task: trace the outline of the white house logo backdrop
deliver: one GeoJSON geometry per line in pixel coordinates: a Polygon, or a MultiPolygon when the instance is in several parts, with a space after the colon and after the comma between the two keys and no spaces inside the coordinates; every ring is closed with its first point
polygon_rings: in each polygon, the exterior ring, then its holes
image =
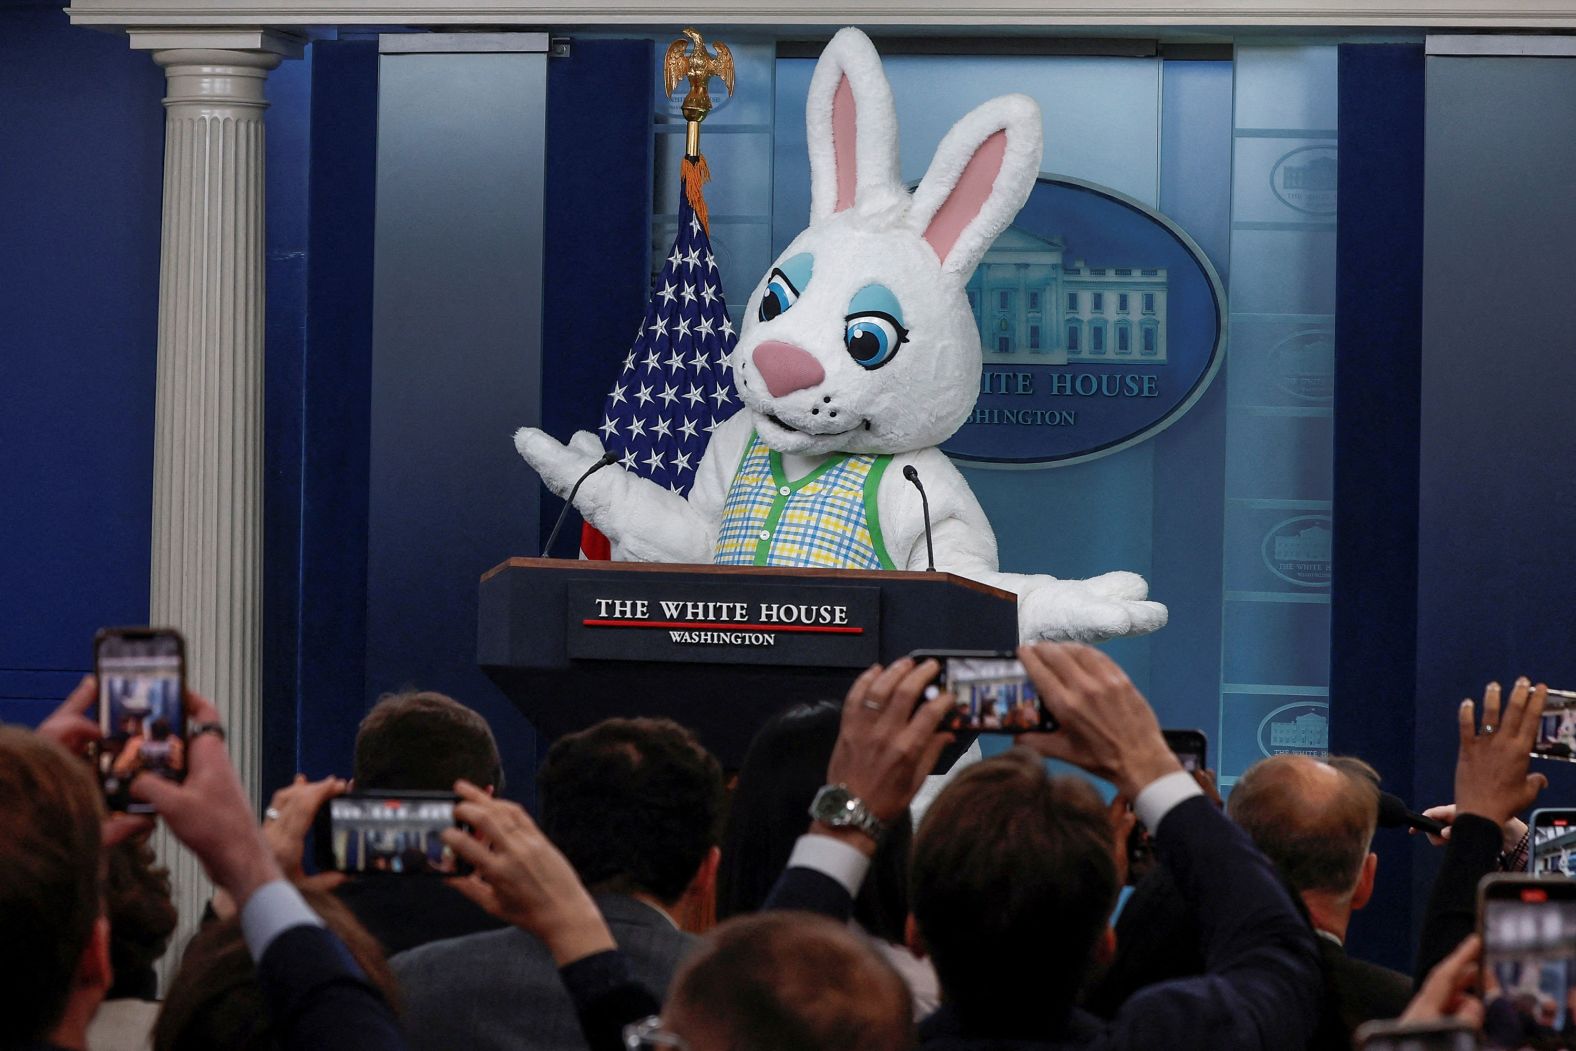
{"type": "Polygon", "coordinates": [[[1225,295],[1215,270],[1194,242],[1165,216],[1112,190],[1060,176],[1042,176],[1016,221],[985,255],[965,289],[980,329],[984,358],[979,399],[972,415],[943,448],[956,459],[1007,465],[1051,465],[1082,461],[1136,444],[1166,427],[1195,403],[1218,371],[1224,350],[1225,295]]]}

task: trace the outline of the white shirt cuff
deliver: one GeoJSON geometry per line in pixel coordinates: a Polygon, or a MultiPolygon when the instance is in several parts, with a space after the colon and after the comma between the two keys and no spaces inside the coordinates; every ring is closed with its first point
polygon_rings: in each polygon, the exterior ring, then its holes
{"type": "Polygon", "coordinates": [[[1176,805],[1195,796],[1204,795],[1202,790],[1191,774],[1179,769],[1154,781],[1140,791],[1134,802],[1134,808],[1138,818],[1152,834],[1158,834],[1161,822],[1176,805]]]}
{"type": "Polygon", "coordinates": [[[856,848],[830,836],[807,833],[798,838],[788,861],[788,867],[802,867],[819,872],[835,880],[846,889],[851,896],[857,895],[870,866],[870,858],[856,848]]]}
{"type": "Polygon", "coordinates": [[[304,925],[324,926],[322,919],[308,906],[296,888],[283,878],[265,884],[254,892],[239,913],[244,940],[255,963],[260,962],[267,949],[278,936],[291,928],[304,925]]]}

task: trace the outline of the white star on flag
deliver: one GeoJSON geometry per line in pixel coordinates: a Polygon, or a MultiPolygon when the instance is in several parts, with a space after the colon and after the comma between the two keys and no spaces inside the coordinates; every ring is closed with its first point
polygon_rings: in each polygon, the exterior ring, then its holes
{"type": "Polygon", "coordinates": [[[599,431],[606,448],[616,456],[622,468],[681,494],[687,493],[704,454],[710,432],[738,408],[738,399],[732,396],[732,381],[724,371],[736,340],[736,330],[727,310],[716,259],[707,234],[681,191],[677,234],[651,287],[651,295],[631,346],[622,358],[622,376],[609,391],[599,431]]]}

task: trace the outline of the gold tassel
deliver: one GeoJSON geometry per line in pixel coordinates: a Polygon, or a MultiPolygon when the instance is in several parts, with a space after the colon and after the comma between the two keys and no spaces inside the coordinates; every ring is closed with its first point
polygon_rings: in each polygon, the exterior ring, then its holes
{"type": "Polygon", "coordinates": [[[683,159],[681,171],[686,196],[697,218],[709,237],[709,217],[706,203],[701,188],[710,178],[710,172],[704,155],[698,155],[692,158],[687,156],[683,159]]]}

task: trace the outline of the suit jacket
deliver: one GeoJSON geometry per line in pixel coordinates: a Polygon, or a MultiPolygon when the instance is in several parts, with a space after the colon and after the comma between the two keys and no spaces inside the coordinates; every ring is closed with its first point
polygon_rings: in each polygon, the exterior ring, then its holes
{"type": "Polygon", "coordinates": [[[1321,936],[1319,946],[1328,986],[1328,997],[1333,1011],[1346,1035],[1350,1047],[1350,1036],[1359,1025],[1371,1020],[1396,1018],[1405,1010],[1413,995],[1412,981],[1407,975],[1375,964],[1348,956],[1343,946],[1321,936]]]}
{"type": "MultiPolygon", "coordinates": [[[[1201,795],[1181,802],[1167,814],[1156,837],[1158,858],[1171,875],[1186,907],[1198,915],[1206,973],[1165,982],[1137,991],[1108,1022],[1078,1009],[1059,1025],[1040,1032],[987,1036],[974,1030],[950,1008],[944,1007],[919,1027],[923,1051],[982,1051],[986,1049],[1165,1049],[1169,1051],[1296,1051],[1304,1046],[1318,1023],[1323,985],[1316,941],[1270,864],[1242,832],[1201,795]]],[[[852,900],[831,877],[790,868],[774,890],[767,907],[809,908],[845,920],[852,900]]]]}
{"type": "MultiPolygon", "coordinates": [[[[430,943],[393,957],[390,963],[401,984],[405,1024],[414,1048],[435,1050],[462,1047],[476,1051],[515,1049],[584,1049],[586,1045],[574,1003],[546,946],[528,933],[512,928],[430,943]]],[[[594,897],[636,981],[659,994],[666,990],[678,965],[696,939],[678,929],[658,910],[625,895],[603,894],[594,897]]]]}
{"type": "MultiPolygon", "coordinates": [[[[1130,997],[1147,986],[1176,978],[1205,973],[1198,922],[1165,869],[1158,867],[1140,882],[1117,922],[1117,958],[1086,995],[1083,1006],[1102,1017],[1112,1018],[1130,997]]],[[[1348,956],[1342,946],[1322,936],[1317,940],[1325,986],[1318,1025],[1307,1045],[1309,1051],[1350,1051],[1354,1029],[1365,1021],[1397,1017],[1410,1001],[1413,986],[1407,975],[1348,956]]]]}
{"type": "Polygon", "coordinates": [[[439,879],[423,877],[365,876],[349,880],[336,889],[335,894],[382,945],[385,955],[392,956],[425,943],[486,931],[498,930],[507,926],[439,879]]]}
{"type": "Polygon", "coordinates": [[[389,1006],[354,961],[341,941],[323,926],[303,925],[289,928],[275,938],[257,963],[257,973],[281,1047],[287,1051],[315,1051],[322,1048],[334,1048],[338,1051],[402,1051],[407,1045],[389,1006]]]}

